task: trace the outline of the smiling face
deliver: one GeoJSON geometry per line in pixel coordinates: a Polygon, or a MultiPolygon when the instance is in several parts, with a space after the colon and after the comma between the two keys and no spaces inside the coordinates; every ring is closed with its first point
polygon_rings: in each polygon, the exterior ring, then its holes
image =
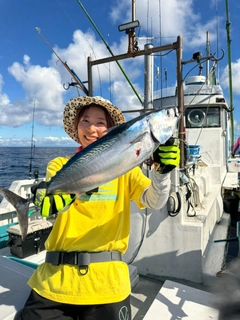
{"type": "Polygon", "coordinates": [[[106,130],[111,126],[108,121],[106,113],[103,108],[100,107],[96,105],[91,105],[91,106],[85,109],[82,114],[80,114],[77,126],[78,136],[79,139],[83,148],[84,148],[106,134],[106,130]]]}

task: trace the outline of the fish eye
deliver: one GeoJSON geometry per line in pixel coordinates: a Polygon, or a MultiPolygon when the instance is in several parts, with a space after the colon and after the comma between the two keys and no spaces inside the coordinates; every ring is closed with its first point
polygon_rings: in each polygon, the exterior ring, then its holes
{"type": "Polygon", "coordinates": [[[174,115],[174,111],[172,107],[171,109],[167,109],[167,116],[169,117],[173,117],[174,115]]]}

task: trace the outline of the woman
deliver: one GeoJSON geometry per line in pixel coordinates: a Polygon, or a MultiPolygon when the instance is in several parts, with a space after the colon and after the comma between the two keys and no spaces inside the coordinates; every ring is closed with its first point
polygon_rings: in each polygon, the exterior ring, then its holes
{"type": "MultiPolygon", "coordinates": [[[[73,201],[71,195],[53,196],[48,196],[44,198],[43,202],[39,201],[40,188],[34,191],[37,204],[41,204],[43,216],[47,216],[64,208],[58,215],[52,230],[45,244],[47,252],[46,262],[39,266],[29,281],[32,291],[21,313],[21,320],[80,319],[87,320],[104,319],[119,320],[121,312],[128,313],[127,319],[131,320],[130,295],[131,290],[128,267],[126,263],[122,261],[122,255],[127,251],[130,229],[130,201],[134,200],[141,210],[146,207],[158,209],[165,205],[168,198],[170,187],[170,174],[166,173],[179,164],[179,148],[175,146],[163,147],[165,157],[162,164],[159,150],[155,155],[164,171],[162,175],[154,171],[152,181],[144,175],[138,166],[124,175],[81,196],[73,201]]],[[[78,97],[70,100],[66,105],[63,116],[64,129],[70,137],[81,145],[76,151],[78,152],[106,134],[107,129],[125,122],[125,118],[119,109],[108,101],[100,97],[78,97]]],[[[68,161],[69,157],[60,157],[53,160],[48,164],[46,178],[48,182],[61,168],[68,161]]]]}

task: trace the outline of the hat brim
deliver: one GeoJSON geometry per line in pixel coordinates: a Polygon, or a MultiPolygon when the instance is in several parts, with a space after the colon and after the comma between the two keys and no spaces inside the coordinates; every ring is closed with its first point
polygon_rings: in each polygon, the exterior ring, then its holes
{"type": "Polygon", "coordinates": [[[78,97],[70,99],[66,104],[63,115],[63,122],[65,131],[72,139],[78,143],[80,143],[77,130],[75,128],[75,124],[74,126],[76,116],[79,109],[93,104],[100,106],[106,109],[111,117],[114,124],[115,125],[119,125],[125,122],[126,122],[126,120],[121,111],[109,101],[99,96],[92,97],[86,96],[85,97],[81,96],[82,97],[78,97]]]}

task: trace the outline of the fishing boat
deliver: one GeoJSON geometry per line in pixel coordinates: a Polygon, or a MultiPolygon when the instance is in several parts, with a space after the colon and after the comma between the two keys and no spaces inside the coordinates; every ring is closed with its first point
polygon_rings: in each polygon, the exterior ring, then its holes
{"type": "MultiPolygon", "coordinates": [[[[143,112],[152,108],[178,107],[182,116],[177,134],[180,140],[181,158],[180,168],[171,173],[172,188],[167,205],[157,212],[151,209],[139,210],[135,204],[131,203],[131,224],[132,228],[129,248],[123,258],[129,265],[132,288],[132,307],[134,320],[144,319],[149,320],[160,319],[169,319],[186,317],[190,319],[217,319],[219,313],[210,303],[214,299],[211,289],[216,279],[216,273],[225,268],[226,248],[226,241],[220,241],[227,239],[230,216],[224,205],[227,195],[238,191],[238,168],[231,163],[230,132],[229,108],[220,85],[209,83],[209,73],[206,77],[201,74],[187,78],[183,84],[182,77],[182,64],[191,62],[199,63],[203,60],[211,60],[212,56],[208,55],[204,58],[195,54],[190,61],[182,61],[182,44],[180,35],[175,43],[154,48],[151,44],[145,46],[144,50],[135,51],[133,47],[134,28],[130,25],[128,32],[129,40],[129,53],[93,61],[88,58],[88,94],[93,95],[93,86],[91,69],[94,65],[144,55],[145,59],[145,69],[149,70],[146,80],[144,108],[138,111],[143,112]],[[152,64],[153,53],[170,49],[176,50],[177,56],[177,86],[164,91],[151,93],[152,74],[149,68],[152,64]]],[[[0,293],[0,311],[3,319],[14,319],[16,313],[23,305],[30,291],[26,283],[33,271],[45,258],[45,251],[38,248],[39,239],[36,239],[34,247],[37,252],[22,258],[11,255],[10,248],[4,245],[0,252],[0,293]]],[[[4,198],[0,205],[0,221],[5,230],[17,222],[15,210],[4,198]]],[[[9,189],[25,198],[31,196],[31,186],[37,182],[35,178],[13,182],[9,189]]],[[[28,220],[42,224],[44,221],[34,207],[30,207],[31,213],[28,220]]],[[[142,169],[146,175],[151,176],[151,169],[144,163],[142,169]]]]}

